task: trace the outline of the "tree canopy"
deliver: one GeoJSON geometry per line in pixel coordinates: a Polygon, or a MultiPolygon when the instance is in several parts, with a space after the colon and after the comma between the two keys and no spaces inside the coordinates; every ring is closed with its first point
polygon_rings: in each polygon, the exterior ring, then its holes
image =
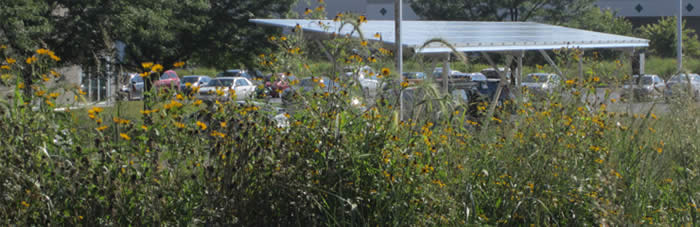
{"type": "Polygon", "coordinates": [[[120,42],[125,44],[124,65],[138,67],[142,61],[156,62],[168,67],[177,61],[188,60],[199,60],[209,66],[224,68],[235,63],[251,65],[253,57],[270,46],[263,34],[271,32],[268,28],[260,28],[248,22],[249,18],[278,16],[288,12],[294,0],[155,0],[151,1],[135,0],[114,1],[110,0],[3,0],[3,6],[0,10],[0,41],[14,51],[22,52],[30,51],[42,47],[52,49],[67,62],[88,63],[101,54],[115,54],[115,43],[120,42]]]}
{"type": "Polygon", "coordinates": [[[545,21],[565,21],[578,16],[583,12],[592,7],[595,0],[472,0],[468,1],[458,0],[410,0],[411,7],[421,18],[432,20],[459,20],[482,21],[487,20],[494,21],[526,21],[530,20],[545,21]]]}

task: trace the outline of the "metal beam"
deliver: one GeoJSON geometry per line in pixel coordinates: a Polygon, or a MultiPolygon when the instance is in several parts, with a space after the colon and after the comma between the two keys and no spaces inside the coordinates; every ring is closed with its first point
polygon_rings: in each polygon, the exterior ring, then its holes
{"type": "Polygon", "coordinates": [[[450,53],[447,53],[447,54],[444,59],[443,64],[442,80],[443,86],[443,93],[447,94],[449,91],[448,87],[449,85],[449,75],[451,71],[449,63],[450,59],[450,53]]]}
{"type": "Polygon", "coordinates": [[[546,52],[545,50],[540,49],[539,51],[541,54],[550,65],[551,66],[552,66],[558,75],[564,80],[568,79],[566,77],[554,62],[549,56],[546,52]]]}
{"type": "Polygon", "coordinates": [[[579,79],[582,81],[584,80],[583,71],[583,58],[584,52],[582,49],[578,58],[579,75],[579,79]]]}
{"type": "Polygon", "coordinates": [[[486,52],[480,52],[486,59],[489,63],[496,71],[499,75],[500,79],[498,87],[487,112],[487,116],[484,123],[484,129],[488,128],[492,117],[493,117],[498,100],[502,92],[503,88],[507,85],[506,78],[506,74],[510,68],[512,58],[511,54],[506,56],[506,66],[503,72],[500,71],[498,67],[495,63],[486,52]]]}
{"type": "Polygon", "coordinates": [[[682,74],[683,67],[682,46],[682,19],[683,5],[682,0],[679,0],[679,8],[677,20],[677,56],[678,72],[682,74]]]}

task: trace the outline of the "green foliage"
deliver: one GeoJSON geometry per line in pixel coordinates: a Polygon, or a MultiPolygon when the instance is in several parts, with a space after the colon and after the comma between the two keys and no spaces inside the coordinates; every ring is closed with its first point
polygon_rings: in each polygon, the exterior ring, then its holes
{"type": "Polygon", "coordinates": [[[285,14],[289,10],[293,0],[275,1],[271,0],[255,1],[215,1],[211,0],[177,1],[172,0],[152,1],[63,0],[41,1],[19,1],[11,0],[0,9],[0,41],[9,44],[9,48],[24,51],[29,51],[42,47],[52,48],[67,61],[81,64],[94,65],[97,57],[104,55],[116,58],[115,44],[120,41],[126,44],[125,66],[136,70],[142,62],[153,62],[160,63],[168,69],[176,62],[189,60],[204,62],[207,66],[223,69],[241,64],[249,66],[253,65],[251,59],[258,54],[269,50],[269,43],[264,37],[266,33],[275,33],[276,29],[258,27],[247,21],[252,18],[262,18],[285,14]]]}
{"type": "Polygon", "coordinates": [[[526,21],[531,20],[555,22],[560,21],[567,21],[578,16],[593,5],[594,1],[590,0],[519,0],[515,1],[497,0],[460,1],[442,0],[411,0],[410,3],[413,10],[420,16],[425,19],[432,20],[457,20],[480,21],[501,21],[505,20],[514,21],[526,21]]]}
{"type": "Polygon", "coordinates": [[[617,17],[614,12],[607,10],[603,10],[597,7],[593,7],[585,12],[579,17],[576,17],[569,21],[563,24],[568,27],[607,33],[622,35],[634,35],[634,27],[628,20],[622,17],[617,17]]]}
{"type": "Polygon", "coordinates": [[[40,47],[44,47],[46,39],[54,30],[52,21],[48,18],[51,12],[51,7],[47,1],[36,0],[4,0],[0,9],[0,37],[0,43],[6,44],[17,52],[24,55],[40,47]]]}
{"type": "MultiPolygon", "coordinates": [[[[659,57],[675,57],[677,54],[677,19],[674,17],[664,17],[655,24],[646,25],[640,28],[640,36],[650,40],[649,49],[655,55],[659,57]]],[[[685,28],[685,20],[683,23],[683,55],[694,57],[700,56],[700,43],[694,29],[689,28],[685,28]]]]}

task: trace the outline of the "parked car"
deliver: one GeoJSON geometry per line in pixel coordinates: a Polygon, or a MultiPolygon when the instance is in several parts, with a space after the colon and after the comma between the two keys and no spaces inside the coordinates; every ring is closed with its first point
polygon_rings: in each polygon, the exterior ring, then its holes
{"type": "Polygon", "coordinates": [[[180,79],[175,71],[171,70],[167,70],[169,71],[165,71],[160,77],[159,80],[155,81],[154,86],[156,88],[167,90],[169,89],[173,89],[178,90],[180,86],[180,79]]]}
{"type": "MultiPolygon", "coordinates": [[[[441,79],[442,77],[443,68],[441,67],[435,67],[433,71],[433,78],[436,79],[441,79]]],[[[447,76],[451,76],[455,74],[461,73],[460,71],[452,70],[450,70],[450,74],[447,76]]]]}
{"type": "Polygon", "coordinates": [[[379,88],[382,87],[382,82],[379,78],[377,73],[371,67],[367,66],[363,66],[358,69],[351,67],[345,67],[345,75],[350,77],[355,76],[358,80],[363,92],[367,97],[374,96],[377,94],[379,88]]]}
{"type": "Polygon", "coordinates": [[[339,84],[327,77],[309,77],[300,80],[298,86],[292,86],[282,92],[282,99],[283,103],[287,105],[295,101],[300,92],[317,92],[326,93],[324,92],[333,93],[340,92],[342,88],[339,84]]]}
{"type": "MultiPolygon", "coordinates": [[[[278,78],[273,82],[269,82],[269,85],[271,93],[270,95],[273,97],[281,97],[282,92],[287,89],[291,87],[291,85],[294,81],[299,82],[296,80],[298,80],[294,75],[290,75],[288,76],[284,74],[282,74],[278,76],[278,78]]],[[[266,85],[267,87],[267,82],[266,85]]]]}
{"type": "Polygon", "coordinates": [[[664,91],[664,97],[668,100],[675,97],[681,96],[682,94],[686,94],[690,95],[697,100],[700,99],[700,75],[696,74],[679,74],[671,77],[666,84],[666,88],[664,91]],[[687,83],[690,82],[690,84],[687,83]]]}
{"type": "MultiPolygon", "coordinates": [[[[245,70],[239,69],[230,69],[228,70],[223,71],[225,72],[221,72],[216,75],[217,79],[219,77],[243,77],[247,79],[252,82],[254,79],[254,78],[250,73],[245,70]]],[[[256,72],[256,76],[257,74],[259,72],[256,72]]]]}
{"type": "Polygon", "coordinates": [[[129,100],[139,100],[143,99],[144,81],[142,77],[137,74],[134,75],[136,76],[132,76],[128,83],[128,84],[123,85],[126,87],[122,87],[122,90],[126,92],[128,101],[129,100]]]}
{"type": "Polygon", "coordinates": [[[213,101],[218,100],[223,101],[230,100],[232,96],[230,91],[233,90],[235,94],[237,100],[242,100],[246,99],[252,95],[255,91],[256,87],[251,81],[246,78],[242,77],[222,77],[213,79],[208,83],[199,89],[199,93],[197,95],[198,98],[207,101],[213,101]]]}
{"type": "Polygon", "coordinates": [[[666,88],[666,84],[663,79],[656,75],[647,74],[640,77],[639,75],[633,75],[631,79],[624,82],[623,89],[621,93],[621,98],[627,99],[632,98],[636,100],[639,100],[647,98],[655,98],[662,97],[666,88]]]}
{"type": "Polygon", "coordinates": [[[192,93],[192,87],[201,87],[206,85],[212,79],[208,76],[202,75],[188,75],[190,76],[185,76],[179,81],[181,81],[180,85],[180,89],[184,94],[189,95],[192,93]],[[189,82],[190,86],[186,86],[189,82]]]}
{"type": "Polygon", "coordinates": [[[539,95],[545,95],[550,94],[553,90],[561,85],[561,80],[562,80],[560,76],[556,74],[546,73],[532,73],[525,76],[522,81],[521,85],[529,90],[532,94],[539,95]]]}

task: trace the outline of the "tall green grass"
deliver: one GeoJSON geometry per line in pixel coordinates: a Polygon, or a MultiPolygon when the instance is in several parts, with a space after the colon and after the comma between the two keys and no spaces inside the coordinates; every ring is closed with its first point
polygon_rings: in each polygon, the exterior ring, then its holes
{"type": "MultiPolygon", "coordinates": [[[[401,85],[401,91],[420,90],[413,102],[406,103],[413,116],[400,119],[398,97],[392,91],[382,92],[376,97],[364,97],[357,80],[330,73],[346,66],[360,66],[369,62],[373,68],[388,68],[392,59],[390,52],[378,55],[375,63],[348,50],[369,51],[360,41],[341,37],[322,42],[337,58],[338,62],[313,64],[301,53],[284,49],[273,54],[279,61],[264,64],[267,71],[292,73],[301,77],[325,75],[342,84],[343,92],[325,92],[320,85],[290,101],[289,127],[281,127],[269,117],[277,115],[251,103],[242,106],[231,102],[199,103],[196,98],[148,91],[145,103],[122,103],[113,107],[54,112],[40,77],[51,68],[31,65],[36,87],[28,95],[0,101],[0,162],[0,224],[9,225],[128,225],[356,226],[501,225],[697,225],[700,173],[698,104],[683,98],[659,105],[672,114],[657,115],[652,112],[629,112],[610,109],[615,101],[606,96],[595,102],[585,102],[602,80],[623,71],[623,64],[585,58],[587,69],[582,77],[571,77],[560,90],[541,98],[523,92],[527,100],[510,100],[495,108],[494,118],[485,118],[489,102],[463,103],[431,84],[401,85]],[[362,105],[351,102],[359,96],[362,105]]],[[[566,75],[577,73],[574,51],[561,50],[556,57],[566,75]]],[[[300,32],[278,43],[282,46],[301,46],[305,39],[300,32]]],[[[454,63],[458,70],[477,71],[485,65],[464,66],[454,63]]],[[[381,76],[387,80],[398,77],[388,69],[381,76]]],[[[408,70],[431,68],[408,62],[408,70]]],[[[16,75],[22,72],[15,65],[8,73],[16,75]]],[[[536,67],[530,70],[550,70],[536,67]]]]}

